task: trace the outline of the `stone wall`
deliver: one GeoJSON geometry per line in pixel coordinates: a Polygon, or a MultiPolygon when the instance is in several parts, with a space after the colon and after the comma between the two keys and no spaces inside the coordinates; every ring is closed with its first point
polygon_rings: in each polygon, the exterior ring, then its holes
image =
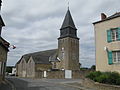
{"type": "Polygon", "coordinates": [[[85,87],[91,88],[92,89],[93,88],[97,90],[120,90],[120,86],[114,85],[103,84],[96,82],[93,81],[89,79],[84,79],[82,85],[85,87]]]}
{"type": "Polygon", "coordinates": [[[7,52],[8,52],[4,47],[0,45],[0,83],[3,79],[4,81],[5,75],[5,71],[7,58],[7,52]]]}
{"type": "Polygon", "coordinates": [[[51,69],[52,68],[52,64],[36,64],[35,67],[36,72],[37,71],[42,70],[40,71],[45,71],[51,69]]]}
{"type": "Polygon", "coordinates": [[[47,78],[52,79],[64,79],[65,77],[65,72],[63,71],[47,71],[47,78]]]}
{"type": "Polygon", "coordinates": [[[3,51],[1,52],[0,53],[0,62],[5,62],[7,59],[7,51],[4,47],[0,45],[0,51],[3,51]]]}
{"type": "MultiPolygon", "coordinates": [[[[65,71],[46,71],[46,78],[51,79],[64,79],[65,77],[65,71]]],[[[77,70],[73,70],[72,73],[72,78],[74,79],[85,78],[85,76],[91,71],[89,70],[82,70],[84,71],[77,70]]],[[[35,74],[35,78],[44,78],[44,71],[37,71],[35,74]]]]}
{"type": "Polygon", "coordinates": [[[44,72],[42,71],[39,71],[35,72],[35,78],[41,78],[39,79],[43,78],[44,72]]]}
{"type": "Polygon", "coordinates": [[[74,38],[68,37],[60,39],[58,41],[58,56],[60,60],[60,61],[57,67],[59,69],[74,70],[79,70],[79,40],[74,38]]]}
{"type": "Polygon", "coordinates": [[[27,77],[35,77],[35,64],[33,59],[32,58],[31,56],[30,58],[26,65],[27,65],[26,71],[27,75],[27,77]]]}

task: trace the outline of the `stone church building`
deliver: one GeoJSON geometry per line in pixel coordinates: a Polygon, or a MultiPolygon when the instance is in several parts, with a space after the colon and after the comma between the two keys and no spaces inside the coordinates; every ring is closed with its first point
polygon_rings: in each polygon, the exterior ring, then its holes
{"type": "Polygon", "coordinates": [[[42,77],[46,77],[51,75],[46,74],[49,70],[49,73],[52,73],[54,71],[58,72],[57,73],[54,73],[53,77],[56,74],[59,76],[61,75],[61,78],[65,73],[65,72],[63,73],[61,71],[67,71],[69,72],[77,70],[79,71],[80,67],[79,60],[79,38],[77,36],[77,30],[74,23],[69,9],[68,9],[62,25],[60,29],[60,37],[58,39],[58,49],[49,50],[37,52],[23,55],[20,60],[16,63],[17,73],[18,76],[21,77],[37,77],[38,75],[42,77]],[[62,73],[58,73],[60,72],[62,73]]]}

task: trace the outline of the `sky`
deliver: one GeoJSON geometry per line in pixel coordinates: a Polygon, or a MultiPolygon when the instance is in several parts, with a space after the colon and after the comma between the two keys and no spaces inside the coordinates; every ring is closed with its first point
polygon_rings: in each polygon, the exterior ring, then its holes
{"type": "Polygon", "coordinates": [[[92,23],[100,20],[100,13],[104,13],[108,16],[120,11],[120,0],[8,0],[4,0],[2,4],[2,8],[1,13],[4,21],[6,25],[7,26],[3,27],[2,33],[2,37],[9,41],[11,45],[15,45],[17,48],[15,49],[9,48],[10,52],[9,50],[8,56],[7,65],[11,66],[16,64],[16,62],[20,59],[22,55],[29,53],[57,48],[58,44],[58,40],[57,39],[60,35],[60,31],[59,31],[68,8],[68,1],[69,1],[69,7],[75,24],[78,30],[77,31],[78,36],[80,39],[80,62],[82,65],[82,67],[90,67],[95,64],[95,52],[94,31],[94,27],[92,23]]]}

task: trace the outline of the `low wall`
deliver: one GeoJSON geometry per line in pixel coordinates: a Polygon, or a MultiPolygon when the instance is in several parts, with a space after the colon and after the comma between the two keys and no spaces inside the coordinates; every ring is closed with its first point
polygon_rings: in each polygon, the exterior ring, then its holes
{"type": "Polygon", "coordinates": [[[92,71],[88,70],[73,70],[72,73],[72,78],[74,79],[85,78],[86,75],[92,71]]]}
{"type": "Polygon", "coordinates": [[[47,77],[46,78],[50,79],[54,78],[55,79],[64,79],[65,77],[65,71],[47,71],[47,77]]]}
{"type": "Polygon", "coordinates": [[[84,87],[93,88],[97,90],[120,90],[120,86],[114,85],[103,84],[96,82],[93,81],[89,79],[84,79],[82,84],[84,87]]]}
{"type": "Polygon", "coordinates": [[[42,71],[39,71],[35,72],[35,78],[43,78],[44,72],[42,71]]]}
{"type": "MultiPolygon", "coordinates": [[[[60,71],[62,70],[58,71],[46,71],[46,78],[51,79],[64,79],[65,77],[65,71],[60,71]]],[[[85,76],[91,71],[89,70],[72,70],[72,78],[74,79],[85,78],[85,76]]],[[[44,78],[44,71],[37,71],[35,74],[35,78],[44,78]]]]}

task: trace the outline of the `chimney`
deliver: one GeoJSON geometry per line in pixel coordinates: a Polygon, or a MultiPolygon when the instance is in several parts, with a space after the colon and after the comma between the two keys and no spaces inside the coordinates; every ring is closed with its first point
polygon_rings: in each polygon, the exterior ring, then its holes
{"type": "Polygon", "coordinates": [[[107,16],[103,13],[101,13],[101,20],[103,20],[107,18],[107,16]]]}

